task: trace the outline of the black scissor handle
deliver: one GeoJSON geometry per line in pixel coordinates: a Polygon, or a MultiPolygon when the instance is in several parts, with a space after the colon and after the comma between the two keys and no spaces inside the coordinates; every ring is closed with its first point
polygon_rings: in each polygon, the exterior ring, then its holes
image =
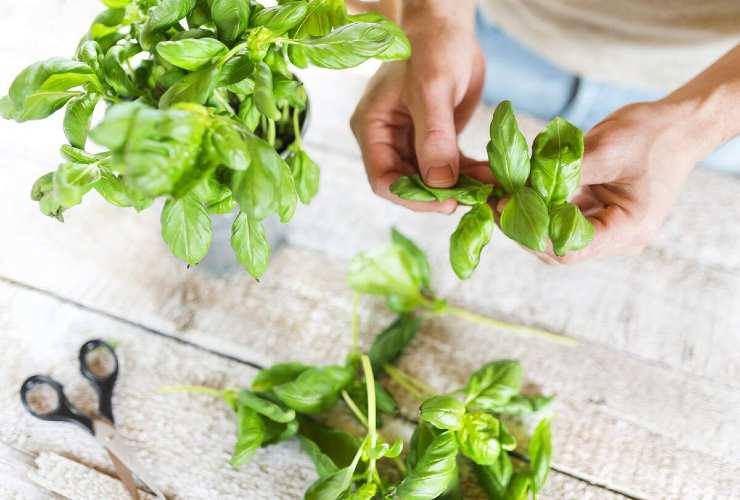
{"type": "Polygon", "coordinates": [[[64,393],[63,386],[58,382],[50,377],[43,375],[34,375],[25,380],[20,389],[20,396],[23,405],[30,414],[39,419],[49,421],[58,421],[76,424],[82,427],[86,430],[94,434],[93,425],[92,420],[83,414],[69,401],[64,393]],[[37,411],[36,407],[29,401],[29,396],[32,390],[36,389],[41,386],[45,386],[52,390],[56,395],[56,406],[48,411],[42,413],[37,411]]]}
{"type": "Polygon", "coordinates": [[[112,408],[112,396],[119,369],[118,359],[112,346],[103,340],[98,339],[94,339],[87,342],[81,346],[79,356],[80,370],[82,374],[91,384],[98,396],[99,413],[114,424],[114,418],[112,408]],[[88,355],[96,349],[102,349],[107,350],[114,364],[109,372],[103,375],[96,372],[89,364],[88,355]]]}

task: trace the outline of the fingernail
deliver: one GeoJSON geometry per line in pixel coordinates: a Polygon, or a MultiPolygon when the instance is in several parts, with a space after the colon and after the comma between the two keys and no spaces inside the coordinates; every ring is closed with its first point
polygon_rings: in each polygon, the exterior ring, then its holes
{"type": "Polygon", "coordinates": [[[430,167],[427,171],[425,179],[428,184],[449,184],[454,182],[454,175],[452,169],[449,165],[444,165],[442,166],[430,167]]]}

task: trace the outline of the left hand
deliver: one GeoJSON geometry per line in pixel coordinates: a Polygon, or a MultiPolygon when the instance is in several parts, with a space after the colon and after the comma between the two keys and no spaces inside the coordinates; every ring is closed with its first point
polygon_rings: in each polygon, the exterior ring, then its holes
{"type": "Polygon", "coordinates": [[[582,170],[581,190],[573,200],[595,226],[595,237],[591,244],[583,250],[558,257],[551,251],[537,255],[547,263],[572,263],[598,257],[635,255],[640,253],[652,239],[669,213],[690,171],[707,153],[705,144],[695,137],[702,134],[681,129],[682,124],[691,122],[678,107],[666,102],[657,101],[630,105],[616,111],[588,132],[585,138],[585,151],[582,170]]]}

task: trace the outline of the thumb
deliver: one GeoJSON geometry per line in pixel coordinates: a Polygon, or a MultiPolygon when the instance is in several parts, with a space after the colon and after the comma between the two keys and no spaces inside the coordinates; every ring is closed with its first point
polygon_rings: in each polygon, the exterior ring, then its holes
{"type": "Polygon", "coordinates": [[[425,183],[432,187],[450,187],[457,183],[459,168],[459,154],[457,144],[457,136],[454,118],[454,90],[451,82],[428,83],[412,96],[409,103],[409,110],[414,124],[415,136],[415,148],[420,173],[425,183]]]}

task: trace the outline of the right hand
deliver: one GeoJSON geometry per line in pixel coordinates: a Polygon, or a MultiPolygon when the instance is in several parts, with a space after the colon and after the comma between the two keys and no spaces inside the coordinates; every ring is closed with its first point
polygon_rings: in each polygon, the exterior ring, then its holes
{"type": "Polygon", "coordinates": [[[407,61],[384,63],[373,77],[351,120],[351,126],[360,146],[369,182],[375,194],[416,211],[453,212],[457,206],[454,200],[439,202],[419,202],[402,200],[390,192],[390,186],[399,176],[419,173],[427,185],[434,187],[449,187],[456,184],[460,170],[471,176],[480,178],[489,175],[487,165],[464,157],[460,152],[457,143],[457,136],[471,116],[480,99],[484,77],[484,60],[470,23],[453,17],[435,16],[416,11],[411,23],[405,25],[407,35],[412,43],[412,57],[407,61]]]}

